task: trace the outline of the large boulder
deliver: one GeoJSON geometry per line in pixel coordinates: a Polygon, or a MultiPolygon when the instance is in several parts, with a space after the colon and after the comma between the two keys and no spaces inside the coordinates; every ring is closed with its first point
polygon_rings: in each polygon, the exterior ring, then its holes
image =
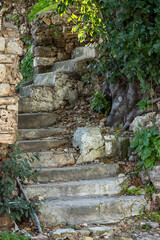
{"type": "Polygon", "coordinates": [[[83,127],[77,129],[74,135],[73,141],[73,145],[75,148],[79,148],[80,152],[80,155],[77,161],[77,163],[81,164],[79,163],[91,162],[100,157],[104,157],[105,155],[104,139],[103,138],[99,127],[90,127],[92,128],[83,127]]]}

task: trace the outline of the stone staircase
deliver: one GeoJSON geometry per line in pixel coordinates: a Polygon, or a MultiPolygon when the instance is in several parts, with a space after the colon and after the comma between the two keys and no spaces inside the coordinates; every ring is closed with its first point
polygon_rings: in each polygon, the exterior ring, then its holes
{"type": "MultiPolygon", "coordinates": [[[[90,59],[93,59],[96,55],[95,49],[86,47],[88,48],[78,48],[73,51],[71,60],[53,64],[53,72],[42,74],[38,74],[34,80],[34,84],[22,88],[22,94],[20,99],[19,130],[18,143],[23,154],[28,153],[29,155],[33,152],[39,152],[40,156],[40,163],[35,161],[32,165],[33,168],[38,170],[38,182],[25,186],[25,189],[29,197],[37,195],[47,198],[39,212],[41,212],[40,219],[50,225],[66,224],[65,225],[84,223],[97,223],[97,224],[118,222],[122,219],[133,216],[138,215],[140,210],[146,203],[144,196],[118,196],[126,179],[124,175],[119,173],[119,166],[118,162],[112,163],[93,163],[81,165],[76,164],[76,159],[77,153],[73,148],[71,142],[71,137],[67,127],[59,127],[58,122],[59,116],[53,113],[43,111],[48,110],[47,105],[39,112],[38,99],[34,98],[35,92],[39,90],[39,85],[43,88],[50,86],[54,88],[58,79],[56,79],[57,74],[67,72],[67,74],[76,72],[79,67],[83,69],[84,64],[90,59]],[[32,103],[32,96],[37,103],[32,114],[33,108],[28,104],[32,103]],[[69,149],[66,153],[64,149],[69,149]],[[40,164],[42,169],[39,169],[40,164]]],[[[44,102],[42,99],[40,105],[44,102]]]]}

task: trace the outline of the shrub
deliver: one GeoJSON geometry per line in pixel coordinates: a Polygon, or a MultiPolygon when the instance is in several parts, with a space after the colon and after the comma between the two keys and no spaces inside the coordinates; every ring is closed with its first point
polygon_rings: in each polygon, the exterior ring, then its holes
{"type": "Polygon", "coordinates": [[[135,148],[135,152],[136,154],[137,152],[141,159],[141,163],[140,161],[139,166],[140,167],[144,166],[150,170],[156,165],[158,160],[160,160],[160,135],[158,130],[156,127],[152,127],[148,129],[147,130],[144,126],[139,132],[135,132],[134,135],[135,139],[133,140],[131,144],[131,148],[135,148]]]}
{"type": "Polygon", "coordinates": [[[107,115],[108,111],[109,113],[110,107],[110,103],[105,99],[106,98],[102,96],[101,92],[96,92],[98,93],[92,92],[93,95],[91,103],[91,109],[100,113],[101,111],[105,113],[103,114],[107,115]]]}
{"type": "Polygon", "coordinates": [[[36,212],[37,212],[39,208],[37,204],[37,201],[33,199],[30,203],[20,197],[19,194],[16,184],[16,179],[19,178],[23,181],[28,180],[31,178],[36,181],[37,180],[36,176],[37,172],[36,171],[32,171],[30,164],[32,162],[37,159],[39,161],[39,157],[37,153],[34,154],[30,157],[27,156],[23,159],[20,153],[19,147],[14,145],[11,145],[12,151],[10,154],[10,159],[7,159],[2,162],[0,166],[0,214],[4,213],[2,212],[7,212],[8,215],[12,217],[13,220],[17,219],[20,220],[22,215],[23,216],[27,217],[31,216],[33,217],[31,208],[36,212]]]}
{"type": "Polygon", "coordinates": [[[18,233],[14,233],[10,232],[12,233],[7,232],[4,232],[0,233],[0,240],[28,240],[31,238],[29,236],[25,236],[18,233]]]}
{"type": "MultiPolygon", "coordinates": [[[[33,60],[33,54],[31,54],[30,50],[29,50],[27,54],[22,60],[20,64],[20,71],[23,77],[23,79],[21,83],[23,82],[23,83],[28,81],[32,80],[32,79],[34,75],[33,60]]],[[[30,49],[30,47],[28,48],[30,49]]]]}

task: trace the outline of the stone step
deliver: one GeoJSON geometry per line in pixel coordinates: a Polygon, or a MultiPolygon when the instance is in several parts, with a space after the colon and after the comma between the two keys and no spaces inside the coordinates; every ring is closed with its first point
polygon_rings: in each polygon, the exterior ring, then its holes
{"type": "MultiPolygon", "coordinates": [[[[64,70],[60,68],[55,71],[53,69],[53,72],[38,74],[36,75],[33,81],[34,81],[34,87],[31,84],[30,89],[31,89],[37,87],[47,87],[47,86],[51,88],[52,86],[52,88],[60,84],[67,82],[69,80],[70,82],[72,78],[73,80],[77,81],[80,80],[80,76],[74,71],[69,71],[65,69],[64,70]]],[[[74,60],[69,60],[62,62],[57,62],[57,64],[63,65],[64,63],[68,65],[74,65],[72,64],[78,61],[76,60],[72,59],[74,60]]],[[[27,90],[27,88],[25,87],[26,89],[23,91],[25,95],[22,96],[31,96],[31,90],[27,90]]],[[[29,86],[28,87],[29,89],[29,86]]]]}
{"type": "MultiPolygon", "coordinates": [[[[35,161],[32,163],[31,164],[32,168],[40,168],[38,167],[48,168],[52,167],[53,168],[60,167],[64,166],[71,165],[75,164],[75,153],[56,153],[51,151],[49,152],[38,152],[40,161],[35,161]]],[[[26,155],[25,153],[20,154],[22,155],[23,159],[27,156],[26,155]]],[[[30,157],[32,157],[33,154],[32,153],[28,153],[26,154],[30,157]]]]}
{"type": "Polygon", "coordinates": [[[57,73],[52,72],[48,72],[48,73],[37,74],[34,79],[34,85],[37,86],[55,86],[55,85],[57,78],[57,73]]]}
{"type": "Polygon", "coordinates": [[[73,50],[71,54],[71,58],[73,59],[78,58],[89,59],[93,59],[98,56],[98,52],[95,47],[96,46],[92,45],[90,46],[82,47],[78,47],[73,50]]]}
{"type": "Polygon", "coordinates": [[[73,198],[70,200],[49,200],[45,202],[40,210],[41,214],[39,219],[49,225],[56,225],[60,224],[69,225],[74,225],[82,223],[91,223],[102,224],[115,223],[125,218],[134,216],[139,215],[139,211],[146,205],[146,201],[143,196],[128,196],[110,197],[103,197],[96,198],[73,198]]]}
{"type": "Polygon", "coordinates": [[[56,124],[57,122],[58,116],[54,113],[25,113],[23,114],[18,114],[18,128],[21,129],[26,129],[43,128],[48,127],[56,124]]]}
{"type": "Polygon", "coordinates": [[[72,59],[60,62],[56,62],[53,64],[52,71],[56,73],[57,72],[69,72],[74,73],[72,72],[81,73],[86,73],[88,71],[87,67],[89,63],[89,62],[91,59],[75,58],[76,59],[72,59]]]}
{"type": "Polygon", "coordinates": [[[118,193],[122,190],[121,185],[124,181],[127,178],[123,177],[111,177],[113,178],[109,178],[92,180],[74,181],[63,183],[38,184],[28,185],[25,189],[25,190],[27,194],[30,198],[37,195],[41,196],[45,198],[49,198],[56,199],[68,197],[89,197],[107,195],[113,195],[118,193]]]}
{"type": "Polygon", "coordinates": [[[74,180],[88,180],[104,178],[111,176],[115,176],[118,172],[118,167],[120,166],[116,163],[112,164],[102,164],[104,165],[98,164],[88,164],[86,165],[69,167],[55,168],[42,169],[39,171],[38,172],[38,181],[42,183],[55,182],[66,182],[74,180]]]}
{"type": "MultiPolygon", "coordinates": [[[[28,140],[41,139],[49,137],[61,135],[65,136],[66,134],[66,129],[64,128],[50,128],[52,127],[45,129],[44,128],[38,129],[19,129],[18,132],[18,140],[28,140]]],[[[43,122],[40,124],[44,124],[43,122]]]]}
{"type": "Polygon", "coordinates": [[[50,151],[51,149],[55,149],[57,148],[68,144],[68,141],[65,139],[60,139],[62,140],[57,139],[54,139],[50,140],[30,140],[22,141],[18,141],[18,144],[20,148],[21,152],[41,152],[50,151]]]}

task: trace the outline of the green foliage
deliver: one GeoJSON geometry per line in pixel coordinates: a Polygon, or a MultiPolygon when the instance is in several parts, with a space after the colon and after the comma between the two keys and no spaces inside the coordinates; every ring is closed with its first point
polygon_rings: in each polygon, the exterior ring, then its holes
{"type": "Polygon", "coordinates": [[[53,1],[49,0],[39,0],[34,6],[32,9],[32,10],[29,15],[30,22],[31,21],[33,21],[35,17],[36,14],[38,14],[42,13],[46,11],[53,10],[57,8],[57,4],[53,4],[53,1]]]}
{"type": "Polygon", "coordinates": [[[160,135],[158,129],[155,127],[154,127],[147,129],[144,126],[139,132],[135,132],[134,135],[135,138],[134,139],[131,144],[131,148],[135,148],[135,153],[139,153],[138,154],[141,158],[141,162],[139,163],[139,167],[141,167],[143,166],[149,169],[150,170],[156,165],[158,160],[160,160],[160,135]]]}
{"type": "Polygon", "coordinates": [[[65,13],[69,8],[74,7],[72,10],[73,14],[69,17],[68,21],[75,22],[71,32],[78,32],[78,37],[81,42],[89,35],[91,36],[92,40],[98,42],[100,37],[102,39],[102,43],[100,45],[101,53],[101,57],[98,63],[99,72],[111,72],[110,76],[108,77],[108,81],[113,82],[119,79],[130,81],[136,81],[140,84],[144,91],[150,91],[152,83],[160,84],[160,70],[159,66],[160,52],[160,0],[143,0],[139,1],[133,0],[124,0],[120,1],[114,0],[111,1],[101,0],[40,0],[30,14],[33,16],[35,10],[39,11],[49,5],[57,4],[57,10],[59,14],[65,13]]]}
{"type": "Polygon", "coordinates": [[[33,60],[33,54],[30,53],[30,48],[29,46],[29,50],[27,54],[22,60],[20,66],[20,71],[23,77],[23,79],[21,83],[22,83],[32,80],[32,79],[34,75],[33,60]]]}
{"type": "Polygon", "coordinates": [[[122,188],[121,193],[121,195],[127,194],[132,195],[140,195],[144,193],[145,192],[146,194],[150,194],[152,196],[156,191],[155,187],[150,185],[150,186],[141,185],[141,186],[136,187],[135,185],[133,188],[129,189],[129,186],[124,186],[126,187],[122,188]]]}
{"type": "Polygon", "coordinates": [[[139,101],[137,105],[139,106],[139,109],[143,111],[147,109],[147,108],[151,108],[152,107],[151,102],[149,99],[149,97],[147,97],[147,98],[140,101],[139,101]]]}
{"type": "Polygon", "coordinates": [[[18,191],[16,187],[16,179],[19,178],[23,181],[28,180],[31,178],[36,181],[37,181],[37,171],[32,171],[30,164],[31,163],[35,160],[39,160],[39,157],[37,153],[33,154],[30,158],[28,155],[23,159],[20,153],[19,147],[14,145],[11,145],[12,151],[10,154],[10,158],[3,161],[1,165],[0,166],[0,214],[4,213],[2,212],[7,212],[8,215],[12,217],[13,220],[17,219],[20,220],[21,216],[23,216],[27,217],[32,216],[33,218],[31,208],[33,208],[35,212],[37,212],[39,208],[37,203],[35,199],[34,199],[29,203],[25,200],[20,197],[18,191]]]}
{"type": "Polygon", "coordinates": [[[91,105],[91,109],[100,113],[101,111],[105,113],[103,114],[107,115],[108,111],[109,113],[110,107],[110,103],[105,99],[106,98],[102,96],[101,92],[96,92],[98,93],[92,92],[93,95],[91,105]]]}
{"type": "Polygon", "coordinates": [[[0,235],[0,240],[28,240],[31,238],[29,236],[25,236],[21,234],[17,233],[1,232],[0,235]]]}

